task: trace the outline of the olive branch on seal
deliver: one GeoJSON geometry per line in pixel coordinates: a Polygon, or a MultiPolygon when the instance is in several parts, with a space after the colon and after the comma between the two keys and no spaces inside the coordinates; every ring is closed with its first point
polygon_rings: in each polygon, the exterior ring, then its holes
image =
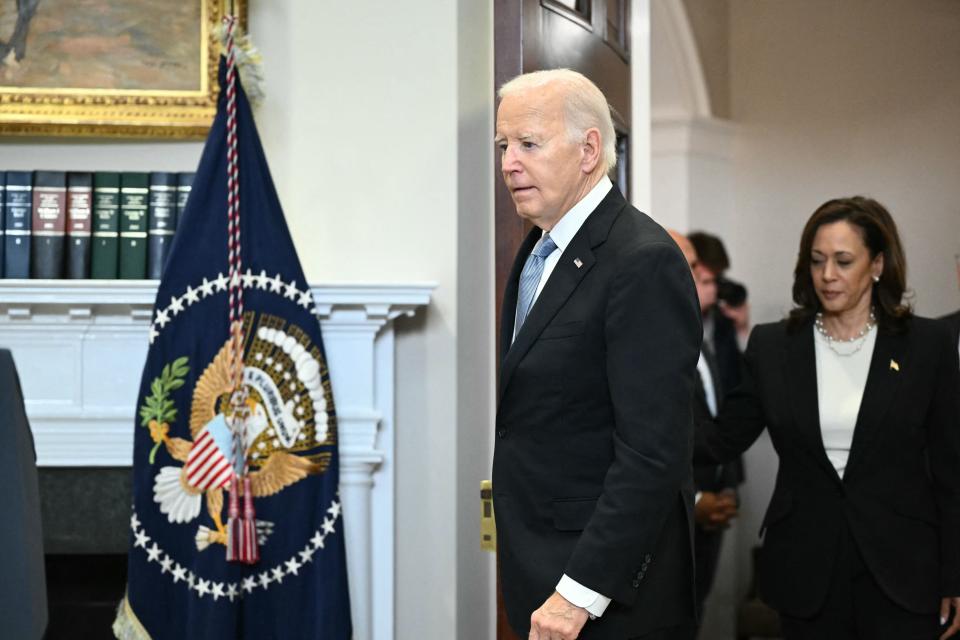
{"type": "Polygon", "coordinates": [[[169,397],[171,392],[181,388],[184,384],[184,378],[189,370],[188,357],[180,357],[164,366],[159,377],[155,378],[151,384],[151,395],[146,397],[145,402],[140,408],[141,426],[149,427],[151,438],[156,442],[149,455],[149,463],[154,464],[156,453],[162,443],[167,441],[170,424],[177,419],[177,409],[173,400],[169,397]]]}

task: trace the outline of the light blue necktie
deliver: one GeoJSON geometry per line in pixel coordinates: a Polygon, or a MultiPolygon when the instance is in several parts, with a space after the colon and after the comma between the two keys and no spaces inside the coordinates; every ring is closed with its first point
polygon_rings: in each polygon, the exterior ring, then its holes
{"type": "Polygon", "coordinates": [[[519,279],[519,292],[514,336],[518,334],[532,306],[535,294],[544,270],[545,259],[556,250],[557,246],[549,234],[544,234],[526,261],[519,279]]]}

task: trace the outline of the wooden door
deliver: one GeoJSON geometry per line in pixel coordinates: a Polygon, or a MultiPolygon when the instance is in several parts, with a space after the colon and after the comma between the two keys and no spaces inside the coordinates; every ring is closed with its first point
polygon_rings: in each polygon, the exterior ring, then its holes
{"type": "MultiPolygon", "coordinates": [[[[617,134],[618,165],[610,179],[628,196],[630,162],[629,152],[631,90],[630,75],[629,0],[495,0],[494,11],[495,39],[495,89],[519,74],[542,69],[568,68],[581,72],[597,84],[611,105],[617,134]]],[[[516,253],[530,226],[517,216],[509,194],[500,176],[499,156],[496,158],[495,219],[496,348],[499,348],[499,324],[503,292],[516,253]]],[[[513,640],[517,637],[508,626],[503,608],[498,571],[497,640],[513,640]]]]}

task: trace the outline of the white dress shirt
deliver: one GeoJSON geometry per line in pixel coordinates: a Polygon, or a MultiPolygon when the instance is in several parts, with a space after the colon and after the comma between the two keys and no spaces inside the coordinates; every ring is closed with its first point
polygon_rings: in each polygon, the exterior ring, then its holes
{"type": "MultiPolygon", "coordinates": [[[[877,334],[877,330],[874,326],[868,333],[860,350],[851,355],[841,356],[831,349],[827,339],[814,328],[817,385],[820,425],[823,443],[827,456],[842,479],[847,465],[857,419],[866,383],[877,334]]],[[[852,349],[849,344],[840,343],[837,348],[848,352],[852,349]]]]}
{"type": "MultiPolygon", "coordinates": [[[[592,212],[606,196],[613,186],[608,177],[604,176],[583,198],[561,217],[549,233],[557,247],[545,260],[543,272],[535,292],[531,310],[566,248],[592,212]]],[[[582,585],[564,573],[556,587],[556,591],[575,606],[583,608],[593,617],[600,617],[612,600],[582,585]]],[[[516,321],[514,336],[516,338],[516,321]]]]}
{"type": "Polygon", "coordinates": [[[701,350],[697,366],[698,371],[704,388],[706,400],[711,417],[716,417],[718,408],[717,403],[715,385],[710,369],[706,361],[703,351],[701,350]]]}

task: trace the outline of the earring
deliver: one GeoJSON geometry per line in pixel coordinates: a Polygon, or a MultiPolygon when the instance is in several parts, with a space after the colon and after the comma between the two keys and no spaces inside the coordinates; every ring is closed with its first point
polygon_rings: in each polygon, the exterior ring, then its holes
{"type": "Polygon", "coordinates": [[[878,276],[873,276],[873,281],[874,283],[878,283],[880,279],[880,277],[878,276]]]}

